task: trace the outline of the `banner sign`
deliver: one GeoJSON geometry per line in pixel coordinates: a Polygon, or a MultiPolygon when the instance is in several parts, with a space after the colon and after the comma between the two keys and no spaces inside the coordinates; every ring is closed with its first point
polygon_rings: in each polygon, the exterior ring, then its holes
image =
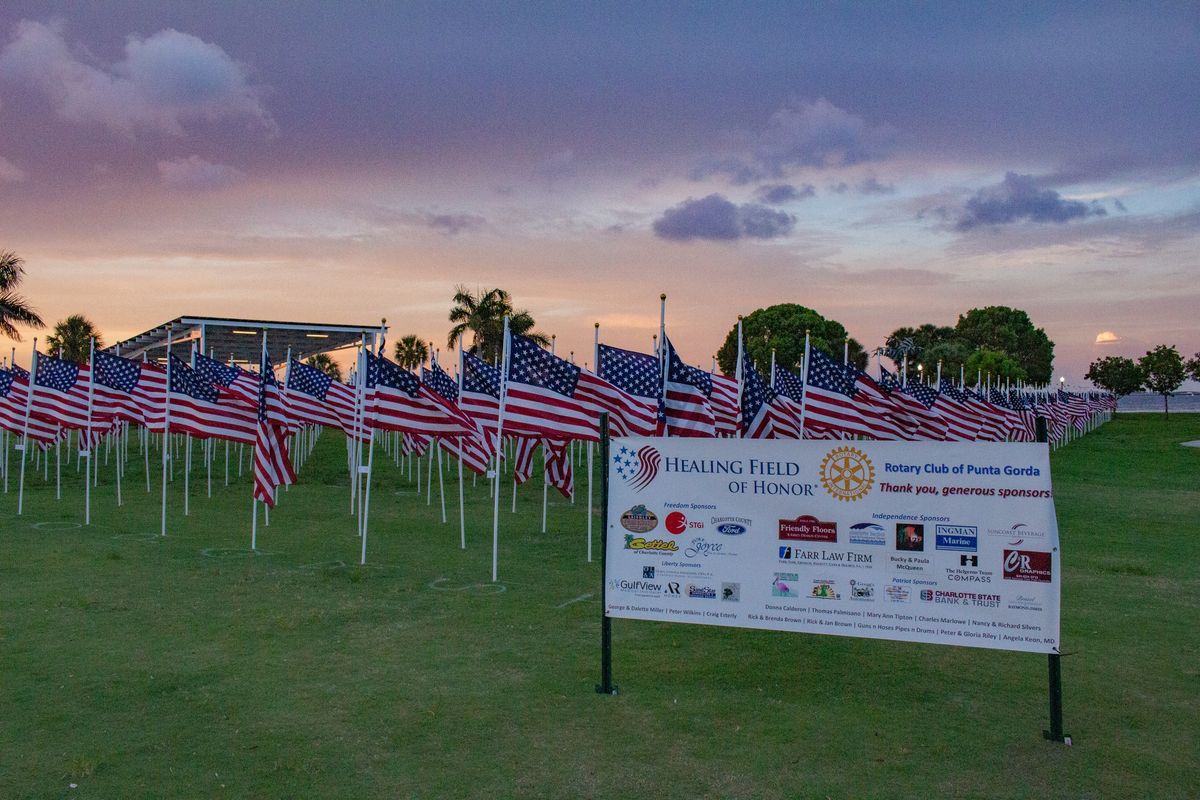
{"type": "Polygon", "coordinates": [[[1046,444],[613,438],[610,445],[605,611],[609,617],[692,623],[1050,653],[1058,653],[1061,566],[1046,444]]]}

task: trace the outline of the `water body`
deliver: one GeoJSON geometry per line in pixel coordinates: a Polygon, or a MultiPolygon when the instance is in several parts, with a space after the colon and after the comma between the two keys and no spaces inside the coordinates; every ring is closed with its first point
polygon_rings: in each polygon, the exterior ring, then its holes
{"type": "MultiPolygon", "coordinates": [[[[1163,399],[1160,394],[1141,392],[1128,395],[1120,399],[1117,412],[1163,412],[1163,399]]],[[[1179,412],[1200,412],[1200,392],[1180,392],[1172,395],[1169,400],[1169,409],[1170,413],[1179,412]]]]}

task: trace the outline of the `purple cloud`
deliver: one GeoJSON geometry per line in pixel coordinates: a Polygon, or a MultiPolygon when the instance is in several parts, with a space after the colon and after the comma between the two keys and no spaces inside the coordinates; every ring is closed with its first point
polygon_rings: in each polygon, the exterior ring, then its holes
{"type": "Polygon", "coordinates": [[[823,98],[810,102],[798,101],[784,106],[772,114],[763,130],[743,136],[748,154],[713,159],[696,167],[690,175],[696,181],[715,174],[725,174],[734,182],[740,184],[754,180],[783,178],[793,168],[847,166],[888,157],[893,147],[896,132],[888,125],[871,126],[861,117],[839,108],[823,98]]]}
{"type": "Polygon", "coordinates": [[[479,215],[463,214],[426,213],[421,216],[423,224],[448,236],[454,236],[462,232],[479,229],[486,224],[486,220],[479,215]]]}
{"type": "Polygon", "coordinates": [[[235,168],[224,164],[212,163],[195,155],[184,158],[157,161],[157,167],[162,183],[172,189],[192,191],[205,191],[223,188],[235,183],[243,177],[242,173],[235,168]]]}
{"type": "Polygon", "coordinates": [[[86,51],[69,47],[61,26],[23,20],[16,25],[14,37],[0,54],[0,76],[33,88],[45,95],[58,118],[75,123],[95,123],[130,138],[144,129],[182,137],[188,121],[214,121],[227,118],[244,119],[253,129],[272,136],[278,132],[277,125],[262,103],[261,89],[249,84],[245,68],[234,60],[219,46],[173,29],[162,30],[144,39],[134,35],[127,37],[123,59],[107,66],[83,60],[86,51]]]}
{"type": "Polygon", "coordinates": [[[791,202],[795,202],[814,197],[816,193],[815,187],[809,183],[798,187],[788,184],[770,184],[759,187],[755,193],[755,197],[762,202],[774,205],[779,205],[791,202]]]}
{"type": "Polygon", "coordinates": [[[893,194],[896,190],[894,184],[882,184],[875,176],[870,176],[861,182],[857,187],[859,193],[866,195],[882,195],[893,194]]]}
{"type": "Polygon", "coordinates": [[[1043,188],[1036,176],[1007,172],[1001,184],[981,189],[968,199],[962,214],[955,225],[955,229],[963,232],[986,226],[1006,225],[1022,221],[1059,224],[1092,216],[1104,216],[1108,212],[1099,205],[1064,199],[1056,190],[1043,188]]]}
{"type": "Polygon", "coordinates": [[[733,241],[744,238],[770,239],[785,235],[795,226],[796,218],[792,215],[757,204],[736,205],[719,194],[712,194],[699,199],[689,198],[678,205],[667,210],[653,224],[654,233],[661,238],[677,241],[689,241],[697,239],[721,241],[733,241]]]}

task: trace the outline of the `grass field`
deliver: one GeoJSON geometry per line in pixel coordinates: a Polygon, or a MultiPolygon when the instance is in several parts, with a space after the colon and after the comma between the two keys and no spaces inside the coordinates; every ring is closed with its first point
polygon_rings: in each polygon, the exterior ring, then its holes
{"type": "Polygon", "coordinates": [[[521,488],[518,514],[509,513],[510,486],[503,489],[499,587],[490,584],[490,502],[486,485],[467,486],[468,550],[461,551],[453,502],[448,526],[393,465],[382,463],[374,489],[368,564],[360,568],[341,445],[329,433],[259,535],[259,555],[248,554],[250,501],[247,481],[204,497],[203,471],[193,472],[191,516],[182,516],[182,483],[172,485],[168,537],[158,537],[158,483],[148,496],[136,457],[126,481],[127,505],[117,510],[105,470],[88,529],[67,526],[82,521],[82,488],[72,463],[64,472],[63,500],[37,475],[18,518],[15,491],[0,497],[0,798],[384,798],[1197,797],[1200,793],[1200,452],[1178,443],[1200,438],[1200,415],[1125,415],[1052,456],[1062,543],[1065,725],[1074,747],[1047,743],[1046,658],[1030,654],[614,620],[616,697],[594,694],[599,668],[599,563],[586,563],[583,508],[553,496],[548,534],[540,533],[540,484],[521,488]]]}

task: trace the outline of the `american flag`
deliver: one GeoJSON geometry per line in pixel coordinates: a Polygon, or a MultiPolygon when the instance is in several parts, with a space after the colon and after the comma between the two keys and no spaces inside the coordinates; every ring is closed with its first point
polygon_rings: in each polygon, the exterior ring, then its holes
{"type": "Polygon", "coordinates": [[[237,398],[250,405],[256,406],[258,402],[258,379],[254,374],[234,364],[226,365],[197,351],[194,358],[195,370],[201,378],[212,384],[224,387],[237,398]]]}
{"type": "Polygon", "coordinates": [[[257,408],[246,404],[233,395],[204,380],[182,360],[171,353],[168,371],[170,384],[169,403],[169,423],[171,432],[189,433],[200,438],[219,438],[251,445],[256,443],[258,420],[257,408]]]}
{"type": "Polygon", "coordinates": [[[543,440],[543,447],[546,458],[544,479],[564,496],[569,499],[573,494],[574,489],[573,480],[573,465],[570,457],[571,451],[569,442],[561,440],[543,440]]]}
{"type": "Polygon", "coordinates": [[[715,437],[717,433],[715,416],[712,407],[713,382],[710,373],[688,365],[681,360],[671,342],[664,336],[663,346],[667,368],[665,384],[665,410],[668,435],[687,437],[715,437]]]}
{"type": "Polygon", "coordinates": [[[504,430],[515,435],[543,438],[599,440],[598,429],[599,413],[595,405],[595,396],[586,391],[587,384],[581,368],[545,350],[526,337],[510,333],[510,342],[504,408],[504,430]]]}
{"type": "MultiPolygon", "coordinates": [[[[791,426],[800,431],[801,412],[804,388],[802,379],[785,367],[776,366],[773,376],[773,383],[772,387],[776,393],[775,403],[781,414],[786,416],[791,426]]],[[[809,432],[805,431],[804,438],[814,438],[809,432]]]]}
{"type": "Polygon", "coordinates": [[[736,379],[710,372],[712,387],[710,402],[714,417],[716,434],[719,436],[736,435],[740,427],[742,418],[738,405],[738,384],[736,379]]]}
{"type": "Polygon", "coordinates": [[[471,353],[462,352],[462,369],[459,407],[484,430],[493,446],[498,422],[500,402],[501,378],[500,370],[471,353]]]}
{"type": "Polygon", "coordinates": [[[939,394],[934,406],[947,423],[947,441],[973,441],[978,439],[983,423],[981,416],[973,409],[969,408],[966,403],[966,396],[949,381],[943,378],[939,385],[939,394]]]}
{"type": "Polygon", "coordinates": [[[902,385],[898,377],[882,368],[880,386],[888,395],[894,406],[917,424],[912,433],[912,439],[940,441],[945,439],[946,426],[940,415],[930,407],[936,397],[936,391],[922,384],[910,383],[907,387],[902,385]],[[916,396],[923,393],[928,402],[916,396]]]}
{"type": "Polygon", "coordinates": [[[810,347],[806,369],[804,406],[807,431],[810,426],[815,430],[837,431],[848,435],[859,435],[875,438],[876,433],[861,412],[856,397],[860,392],[841,364],[836,363],[816,347],[810,347]]]}
{"type": "MultiPolygon", "coordinates": [[[[93,363],[95,384],[93,392],[95,405],[116,418],[137,424],[147,425],[146,410],[134,394],[142,378],[141,363],[104,352],[94,352],[93,363]]],[[[161,398],[162,386],[158,391],[161,398]]]]}
{"type": "Polygon", "coordinates": [[[541,440],[530,437],[512,437],[514,450],[513,463],[513,474],[515,483],[519,485],[524,483],[532,476],[534,455],[541,440]]]}
{"type": "Polygon", "coordinates": [[[66,428],[85,429],[96,426],[100,421],[109,421],[94,410],[89,418],[88,385],[90,371],[88,366],[45,355],[39,353],[36,366],[31,414],[44,420],[66,428]]]}
{"type": "Polygon", "coordinates": [[[1029,430],[1022,414],[1012,406],[1009,396],[998,388],[992,388],[989,392],[989,398],[992,406],[996,408],[1002,419],[1010,439],[1014,441],[1035,441],[1035,431],[1029,430]]]}
{"type": "Polygon", "coordinates": [[[966,398],[966,404],[981,416],[982,420],[979,439],[989,441],[1006,441],[1010,433],[1004,410],[992,404],[984,394],[985,390],[975,391],[969,388],[963,388],[962,391],[966,398]]]}
{"type": "Polygon", "coordinates": [[[423,456],[432,440],[431,437],[405,432],[402,435],[402,451],[405,455],[414,454],[418,457],[423,456]]]}
{"type": "MultiPolygon", "coordinates": [[[[597,376],[628,396],[623,403],[629,406],[638,423],[633,428],[642,432],[637,435],[656,435],[662,432],[665,421],[662,393],[663,385],[658,360],[655,356],[601,344],[598,349],[597,376]],[[652,429],[648,419],[652,414],[654,420],[652,429]]],[[[623,419],[615,430],[627,430],[631,426],[624,426],[623,419]]],[[[617,416],[610,414],[610,425],[617,416]]],[[[614,435],[634,435],[630,433],[614,433],[614,435]]]]}
{"type": "Polygon", "coordinates": [[[911,440],[918,425],[907,416],[900,407],[893,403],[888,393],[873,379],[865,372],[852,364],[843,364],[843,369],[847,379],[857,390],[855,397],[857,407],[865,422],[873,431],[872,438],[880,440],[911,440]]]}
{"type": "MultiPolygon", "coordinates": [[[[12,370],[0,368],[0,427],[20,436],[25,430],[26,409],[28,398],[28,372],[15,366],[12,370]]],[[[55,424],[30,416],[28,423],[28,431],[30,438],[41,444],[50,444],[58,439],[61,429],[55,424]]]]}
{"type": "Polygon", "coordinates": [[[356,388],[335,380],[320,370],[292,358],[287,379],[288,411],[297,419],[310,423],[341,429],[347,436],[354,438],[357,429],[359,439],[365,441],[369,438],[365,423],[360,420],[356,411],[356,388]]]}
{"type": "Polygon", "coordinates": [[[268,354],[264,353],[260,367],[254,459],[254,485],[253,496],[270,507],[275,506],[275,493],[278,486],[294,484],[295,476],[285,442],[285,428],[275,421],[285,416],[282,412],[283,397],[274,375],[274,369],[268,354]]]}
{"type": "MultiPolygon", "coordinates": [[[[440,437],[440,445],[452,455],[460,459],[462,463],[477,474],[485,474],[493,451],[489,448],[482,429],[477,427],[476,435],[452,438],[448,437],[440,437]]],[[[455,404],[459,394],[457,384],[435,361],[430,368],[422,367],[422,383],[450,404],[455,404]]],[[[464,418],[471,419],[464,414],[464,418]]]]}
{"type": "Polygon", "coordinates": [[[476,424],[455,405],[423,384],[415,375],[385,358],[367,353],[367,423],[376,428],[401,431],[430,436],[479,436],[476,424]]]}
{"type": "Polygon", "coordinates": [[[779,407],[779,397],[776,391],[767,385],[756,368],[748,352],[744,352],[742,367],[742,393],[741,418],[746,421],[745,438],[779,438],[800,439],[799,419],[794,420],[789,413],[779,407]]]}

